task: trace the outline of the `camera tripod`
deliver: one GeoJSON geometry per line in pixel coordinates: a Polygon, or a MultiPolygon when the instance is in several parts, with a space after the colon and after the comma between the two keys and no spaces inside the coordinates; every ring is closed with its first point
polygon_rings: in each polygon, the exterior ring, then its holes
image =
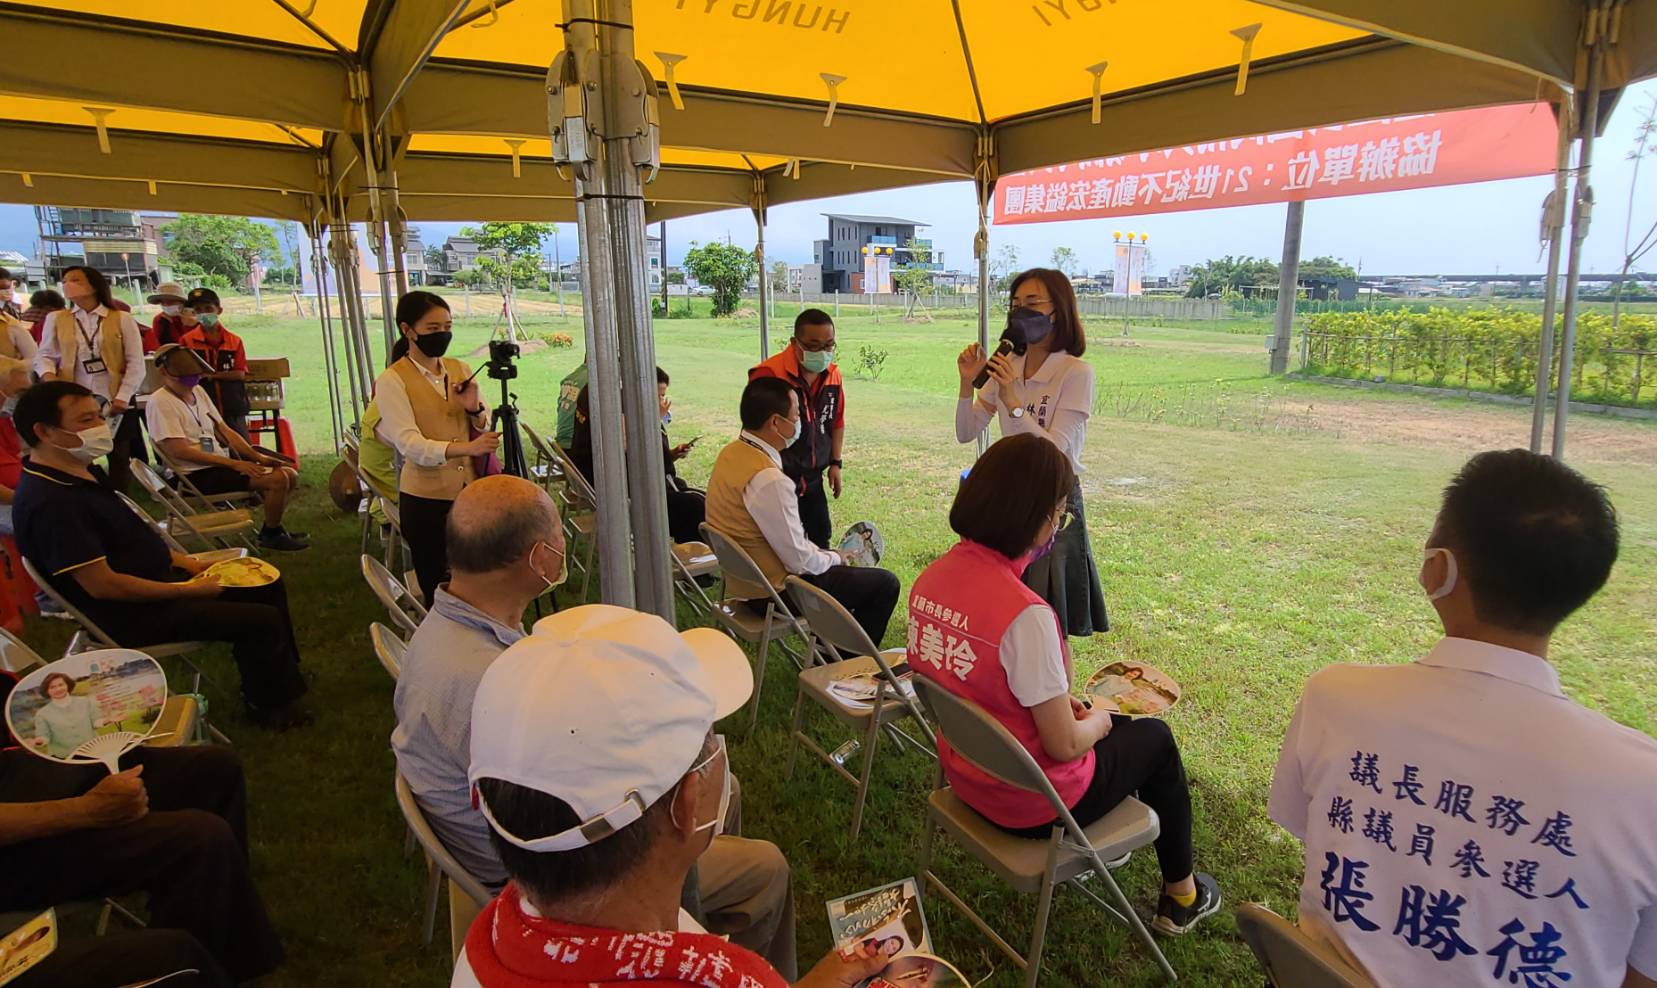
{"type": "Polygon", "coordinates": [[[515,395],[510,393],[508,382],[517,376],[517,369],[513,361],[519,354],[519,346],[510,340],[496,340],[489,342],[488,376],[500,381],[501,401],[491,413],[491,430],[501,434],[501,445],[499,454],[505,473],[531,480],[519,427],[519,417],[515,395]]]}

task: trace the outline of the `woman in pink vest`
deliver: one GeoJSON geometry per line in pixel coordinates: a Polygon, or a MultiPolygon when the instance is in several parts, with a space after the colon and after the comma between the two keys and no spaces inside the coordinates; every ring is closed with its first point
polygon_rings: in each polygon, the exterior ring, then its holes
{"type": "MultiPolygon", "coordinates": [[[[1168,725],[1156,718],[1131,718],[1089,707],[1070,693],[1073,671],[1055,611],[1021,580],[1027,565],[1049,551],[1069,520],[1067,504],[1076,479],[1068,457],[1055,444],[1036,434],[1019,434],[1000,439],[979,459],[961,485],[951,509],[950,525],[962,540],[922,572],[910,593],[907,658],[915,672],[985,709],[1024,745],[1082,827],[1098,820],[1127,797],[1135,794],[1159,815],[1161,830],[1155,846],[1165,885],[1152,928],[1165,934],[1182,934],[1220,908],[1220,890],[1212,876],[1193,872],[1190,795],[1179,751],[1168,725]]],[[[937,751],[955,795],[1003,830],[1023,837],[1047,839],[1057,815],[1044,797],[1001,783],[958,757],[940,735],[937,751]]]]}

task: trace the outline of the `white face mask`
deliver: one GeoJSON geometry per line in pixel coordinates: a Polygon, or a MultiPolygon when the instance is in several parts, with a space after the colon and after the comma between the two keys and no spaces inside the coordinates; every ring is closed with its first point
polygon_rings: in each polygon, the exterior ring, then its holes
{"type": "Polygon", "coordinates": [[[803,426],[803,417],[794,421],[793,426],[793,430],[784,443],[785,448],[792,445],[799,440],[802,434],[803,426]]]}
{"type": "Polygon", "coordinates": [[[1429,587],[1423,582],[1422,589],[1427,592],[1429,600],[1436,601],[1450,594],[1455,588],[1458,578],[1458,568],[1456,559],[1452,552],[1446,548],[1439,547],[1427,549],[1424,555],[1424,562],[1429,561],[1436,555],[1441,553],[1445,556],[1447,573],[1444,581],[1437,589],[1429,587]]]}
{"type": "Polygon", "coordinates": [[[183,304],[168,304],[162,306],[162,310],[167,316],[175,318],[179,317],[183,309],[183,304]]]}
{"type": "Polygon", "coordinates": [[[531,566],[533,570],[533,559],[534,549],[544,546],[550,551],[557,552],[560,558],[560,569],[556,579],[549,578],[537,570],[537,575],[545,582],[547,591],[551,591],[565,583],[568,577],[568,561],[566,552],[555,549],[545,542],[539,542],[531,549],[531,566]]]}
{"type": "Polygon", "coordinates": [[[717,760],[721,762],[723,774],[721,794],[716,814],[712,820],[698,824],[693,828],[693,834],[711,829],[713,838],[722,835],[724,823],[732,796],[731,776],[725,739],[723,735],[715,735],[716,747],[713,753],[693,767],[687,774],[697,774],[717,760]]]}
{"type": "Polygon", "coordinates": [[[78,461],[89,464],[101,457],[109,454],[114,449],[114,436],[107,421],[100,421],[97,425],[77,433],[81,441],[81,446],[72,448],[61,447],[78,461]]]}

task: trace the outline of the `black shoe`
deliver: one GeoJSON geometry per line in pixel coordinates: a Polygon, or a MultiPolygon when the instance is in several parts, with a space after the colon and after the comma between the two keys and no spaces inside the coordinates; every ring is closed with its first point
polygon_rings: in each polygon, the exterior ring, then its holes
{"type": "Polygon", "coordinates": [[[1190,930],[1201,920],[1217,912],[1221,905],[1221,894],[1216,879],[1205,873],[1196,873],[1194,877],[1197,888],[1197,898],[1190,906],[1181,906],[1165,892],[1160,897],[1156,916],[1152,924],[1152,929],[1159,934],[1171,936],[1184,934],[1190,930]]]}
{"type": "Polygon", "coordinates": [[[297,551],[309,548],[309,543],[284,530],[278,529],[273,531],[269,530],[263,530],[259,533],[258,542],[262,548],[280,551],[297,551]]]}
{"type": "Polygon", "coordinates": [[[270,730],[281,731],[308,726],[314,722],[314,716],[296,700],[279,707],[267,709],[249,708],[247,712],[248,719],[255,725],[270,730]]]}

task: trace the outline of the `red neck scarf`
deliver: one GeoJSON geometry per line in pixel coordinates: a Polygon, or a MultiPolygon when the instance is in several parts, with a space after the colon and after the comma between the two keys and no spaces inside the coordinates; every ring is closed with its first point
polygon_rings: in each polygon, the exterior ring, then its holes
{"type": "Polygon", "coordinates": [[[528,988],[532,986],[635,986],[639,988],[667,988],[687,985],[702,988],[788,988],[787,982],[758,955],[711,935],[674,932],[626,933],[562,923],[525,912],[515,885],[511,883],[487,906],[469,929],[464,955],[479,983],[486,988],[528,988]]]}

